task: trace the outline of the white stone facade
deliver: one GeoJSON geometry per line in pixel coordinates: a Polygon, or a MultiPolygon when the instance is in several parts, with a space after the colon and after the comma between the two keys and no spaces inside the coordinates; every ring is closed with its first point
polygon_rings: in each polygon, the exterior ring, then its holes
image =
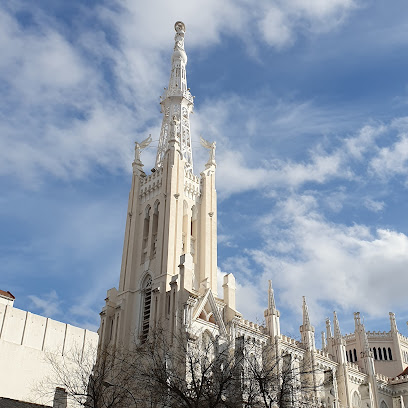
{"type": "Polygon", "coordinates": [[[101,313],[100,346],[119,345],[130,348],[133,341],[144,342],[152,329],[159,326],[174,334],[184,331],[200,336],[205,332],[231,340],[241,338],[250,339],[259,349],[257,358],[262,359],[262,349],[280,355],[283,350],[288,357],[287,363],[294,368],[310,364],[310,382],[315,385],[313,397],[316,406],[360,408],[393,408],[408,406],[408,375],[399,376],[408,366],[408,339],[398,332],[394,315],[390,313],[391,329],[387,334],[366,332],[359,315],[355,314],[356,328],[354,334],[342,336],[336,314],[333,321],[334,329],[333,334],[330,321],[326,321],[327,333],[323,338],[322,350],[316,349],[314,328],[311,324],[305,299],[303,301],[303,321],[300,329],[301,341],[297,341],[280,333],[279,312],[276,307],[271,283],[269,289],[269,302],[265,315],[266,327],[245,320],[235,307],[235,277],[231,274],[224,276],[223,294],[217,294],[217,203],[215,185],[215,144],[202,140],[203,146],[209,149],[209,161],[199,176],[193,170],[189,116],[193,108],[193,99],[187,86],[186,75],[187,57],[184,48],[185,24],[177,22],[176,33],[169,86],[161,99],[163,119],[155,168],[149,176],[144,172],[138,148],[133,167],[133,174],[129,200],[119,287],[108,291],[106,304],[101,313]]]}

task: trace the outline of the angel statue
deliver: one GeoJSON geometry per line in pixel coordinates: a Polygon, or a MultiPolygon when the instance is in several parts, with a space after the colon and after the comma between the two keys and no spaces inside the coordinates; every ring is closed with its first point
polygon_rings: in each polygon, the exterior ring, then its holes
{"type": "Polygon", "coordinates": [[[138,163],[140,162],[141,163],[140,159],[140,155],[141,151],[148,147],[152,140],[151,134],[149,134],[148,138],[147,138],[140,143],[136,142],[135,143],[135,162],[138,163]]]}
{"type": "Polygon", "coordinates": [[[207,149],[209,149],[210,150],[209,155],[209,159],[207,163],[208,165],[215,164],[215,155],[216,143],[215,141],[211,143],[200,136],[201,145],[207,149]]]}

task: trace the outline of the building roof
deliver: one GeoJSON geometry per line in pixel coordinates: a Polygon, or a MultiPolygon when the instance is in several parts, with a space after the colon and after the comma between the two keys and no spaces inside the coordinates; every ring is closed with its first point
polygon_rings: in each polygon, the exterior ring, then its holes
{"type": "Polygon", "coordinates": [[[1,397],[0,398],[0,408],[49,408],[49,406],[32,403],[1,397]]]}
{"type": "Polygon", "coordinates": [[[8,292],[1,290],[0,291],[0,296],[8,298],[12,300],[16,299],[15,298],[15,297],[11,292],[7,291],[8,292]]]}
{"type": "Polygon", "coordinates": [[[401,376],[405,376],[408,375],[408,367],[406,367],[404,371],[395,377],[396,378],[401,376]]]}

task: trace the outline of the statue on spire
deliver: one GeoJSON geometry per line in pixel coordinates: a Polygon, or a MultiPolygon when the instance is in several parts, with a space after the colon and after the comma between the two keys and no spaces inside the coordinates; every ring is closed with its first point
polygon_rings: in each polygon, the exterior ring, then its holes
{"type": "Polygon", "coordinates": [[[201,145],[207,149],[209,150],[209,159],[206,165],[206,167],[213,165],[216,165],[215,160],[215,156],[216,142],[210,142],[200,136],[201,145]]]}
{"type": "Polygon", "coordinates": [[[184,43],[185,27],[184,23],[180,21],[177,21],[174,27],[176,31],[175,38],[175,45],[174,50],[184,50],[184,43]]]}
{"type": "Polygon", "coordinates": [[[149,146],[152,141],[152,138],[150,133],[149,136],[144,140],[140,143],[136,141],[135,144],[135,163],[140,164],[141,166],[140,154],[143,150],[149,146]]]}

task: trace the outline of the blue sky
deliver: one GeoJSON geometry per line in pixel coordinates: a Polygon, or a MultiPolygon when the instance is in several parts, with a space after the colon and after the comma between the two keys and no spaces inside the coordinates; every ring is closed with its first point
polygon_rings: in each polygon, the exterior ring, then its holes
{"type": "Polygon", "coordinates": [[[301,296],[305,294],[317,333],[323,329],[325,317],[337,309],[343,333],[353,330],[353,311],[361,311],[369,330],[388,330],[388,311],[395,311],[400,331],[407,335],[408,239],[407,199],[408,175],[408,5],[407,1],[320,0],[260,1],[234,0],[180,1],[176,4],[165,1],[54,1],[28,2],[12,0],[0,6],[0,269],[0,287],[15,294],[17,307],[80,326],[96,329],[106,290],[118,283],[134,142],[151,134],[156,142],[142,154],[147,170],[153,166],[161,120],[158,98],[169,77],[175,20],[186,23],[187,80],[196,101],[192,124],[195,173],[199,173],[208,154],[198,144],[199,135],[217,141],[218,247],[220,273],[234,272],[238,282],[238,308],[247,318],[262,322],[268,279],[272,279],[284,332],[298,338],[301,321],[301,296]]]}

